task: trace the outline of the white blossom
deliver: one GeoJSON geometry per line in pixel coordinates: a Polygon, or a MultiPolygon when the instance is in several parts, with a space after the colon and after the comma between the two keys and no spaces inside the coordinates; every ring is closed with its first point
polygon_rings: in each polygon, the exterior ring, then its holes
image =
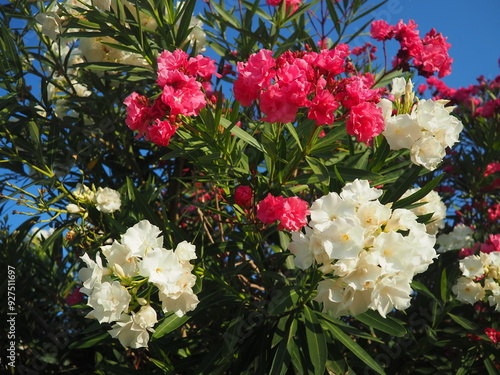
{"type": "Polygon", "coordinates": [[[121,203],[120,193],[117,191],[107,187],[103,188],[99,187],[95,196],[96,208],[100,211],[106,213],[112,213],[120,209],[121,203]]]}

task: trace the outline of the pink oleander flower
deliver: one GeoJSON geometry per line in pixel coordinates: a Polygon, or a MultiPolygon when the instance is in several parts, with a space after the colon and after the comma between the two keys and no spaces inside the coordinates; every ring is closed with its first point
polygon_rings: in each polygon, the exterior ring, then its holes
{"type": "Polygon", "coordinates": [[[82,301],[84,296],[80,291],[81,288],[80,287],[76,287],[65,299],[66,303],[70,306],[74,305],[82,301]]]}
{"type": "Polygon", "coordinates": [[[419,35],[419,31],[415,29],[419,26],[412,19],[406,25],[401,19],[395,27],[394,25],[395,39],[399,41],[402,49],[408,51],[409,55],[413,57],[419,54],[423,47],[422,42],[419,35]]]}
{"type": "Polygon", "coordinates": [[[237,69],[239,73],[238,77],[234,83],[233,89],[236,100],[240,101],[241,105],[246,106],[250,106],[253,100],[258,99],[259,91],[268,87],[275,73],[274,68],[276,63],[272,55],[272,51],[263,49],[255,54],[251,55],[246,63],[238,62],[237,69]]]}
{"type": "Polygon", "coordinates": [[[299,106],[291,101],[288,90],[283,90],[278,87],[278,85],[273,85],[260,95],[260,110],[267,115],[260,120],[271,123],[278,122],[284,123],[291,122],[295,120],[299,106]]]}
{"type": "Polygon", "coordinates": [[[177,74],[170,76],[173,80],[163,87],[163,92],[161,96],[161,99],[163,103],[170,107],[170,115],[182,115],[189,116],[198,115],[200,110],[206,106],[205,94],[201,90],[201,83],[197,81],[194,77],[187,76],[179,72],[175,73],[177,74]]]}
{"type": "Polygon", "coordinates": [[[492,174],[500,171],[500,163],[496,162],[494,162],[488,164],[483,175],[485,177],[486,177],[492,174]]]}
{"type": "Polygon", "coordinates": [[[252,204],[252,199],[253,195],[252,188],[249,186],[239,185],[235,191],[235,202],[240,206],[246,208],[250,207],[252,204]]]}
{"type": "Polygon", "coordinates": [[[494,207],[489,208],[488,211],[488,216],[491,221],[494,221],[500,218],[500,204],[496,204],[492,206],[494,207]]]}
{"type": "Polygon", "coordinates": [[[391,39],[394,37],[394,31],[393,27],[389,25],[386,21],[382,20],[377,20],[372,22],[371,27],[370,34],[373,39],[380,41],[391,39]]]}
{"type": "Polygon", "coordinates": [[[324,49],[316,56],[315,60],[310,62],[314,65],[325,70],[332,75],[337,75],[343,73],[345,70],[346,57],[348,57],[350,53],[348,44],[339,44],[333,49],[324,49]]]}
{"type": "Polygon", "coordinates": [[[484,244],[481,245],[481,249],[480,251],[484,253],[489,253],[493,252],[500,251],[500,234],[490,234],[489,237],[484,244]]]}
{"type": "Polygon", "coordinates": [[[257,206],[257,219],[267,224],[271,224],[278,220],[282,217],[284,208],[284,197],[280,196],[276,197],[273,196],[269,193],[266,198],[259,202],[257,206]]]}
{"type": "Polygon", "coordinates": [[[369,102],[363,102],[351,108],[349,117],[346,123],[346,130],[349,135],[354,135],[357,137],[358,141],[367,143],[374,137],[380,134],[384,130],[385,126],[384,120],[381,108],[378,108],[375,103],[369,102]]]}
{"type": "Polygon", "coordinates": [[[342,105],[348,109],[365,102],[373,102],[377,103],[380,99],[380,95],[378,90],[374,90],[369,87],[366,83],[371,81],[372,77],[366,76],[354,76],[345,80],[345,89],[341,92],[337,94],[337,99],[341,101],[342,105]]]}
{"type": "Polygon", "coordinates": [[[451,45],[441,33],[437,33],[435,29],[431,29],[426,35],[422,41],[422,48],[420,48],[415,52],[410,53],[414,58],[414,65],[418,70],[420,75],[427,77],[431,76],[434,72],[438,72],[438,77],[441,78],[450,74],[451,72],[451,66],[453,59],[449,57],[448,51],[451,45]]]}
{"type": "Polygon", "coordinates": [[[171,138],[175,133],[177,129],[176,125],[171,123],[168,121],[163,121],[157,120],[157,122],[151,125],[148,129],[147,134],[147,138],[154,143],[160,146],[168,146],[171,138]]]}
{"type": "Polygon", "coordinates": [[[480,246],[482,244],[477,243],[471,248],[462,248],[458,253],[458,257],[461,258],[465,258],[471,255],[473,255],[480,246]]]}
{"type": "Polygon", "coordinates": [[[319,91],[312,101],[308,114],[308,119],[315,120],[317,126],[325,125],[329,125],[333,124],[334,120],[334,114],[340,104],[336,101],[334,96],[330,92],[323,90],[319,91]]]}
{"type": "Polygon", "coordinates": [[[132,130],[138,130],[140,134],[145,133],[150,121],[149,110],[150,112],[150,104],[148,98],[137,93],[135,91],[123,101],[127,108],[127,116],[125,122],[128,127],[132,130]]]}
{"type": "Polygon", "coordinates": [[[484,331],[484,332],[491,340],[494,343],[500,342],[500,332],[493,328],[486,328],[484,331]]]}
{"type": "Polygon", "coordinates": [[[284,199],[283,211],[280,217],[280,223],[278,227],[279,230],[298,231],[307,224],[307,217],[310,213],[307,202],[297,197],[290,197],[284,199]]]}

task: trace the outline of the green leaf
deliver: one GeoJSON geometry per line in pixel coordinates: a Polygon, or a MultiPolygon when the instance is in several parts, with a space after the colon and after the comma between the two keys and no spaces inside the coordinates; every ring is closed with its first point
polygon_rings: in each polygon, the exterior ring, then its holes
{"type": "Polygon", "coordinates": [[[392,336],[399,337],[404,337],[407,332],[406,328],[391,317],[384,318],[376,311],[369,310],[364,313],[355,316],[356,319],[368,326],[386,333],[392,336]]]}
{"type": "Polygon", "coordinates": [[[220,118],[220,124],[233,134],[238,137],[244,141],[248,144],[254,147],[260,151],[266,153],[266,152],[262,144],[259,142],[252,136],[245,131],[238,127],[233,123],[224,118],[220,118]]]}
{"type": "Polygon", "coordinates": [[[382,367],[378,363],[358,344],[351,338],[347,335],[339,328],[328,320],[323,316],[319,316],[322,318],[322,322],[327,329],[332,335],[333,337],[341,343],[358,358],[375,371],[380,374],[384,375],[386,374],[382,367]]]}
{"type": "Polygon", "coordinates": [[[186,315],[179,317],[174,313],[169,314],[171,315],[166,316],[163,320],[155,329],[155,331],[152,336],[152,340],[157,339],[171,332],[180,327],[190,319],[190,316],[186,315]]]}
{"type": "Polygon", "coordinates": [[[389,187],[384,194],[380,199],[381,204],[386,204],[390,202],[394,202],[398,200],[405,192],[411,188],[416,181],[419,175],[423,168],[419,166],[413,165],[407,170],[389,187]]]}
{"type": "Polygon", "coordinates": [[[289,310],[293,308],[297,302],[299,297],[296,290],[296,286],[289,286],[278,289],[273,293],[272,298],[269,304],[268,311],[271,316],[276,316],[280,315],[289,310]]]}
{"type": "Polygon", "coordinates": [[[475,331],[479,330],[479,327],[475,324],[467,319],[463,317],[448,313],[449,316],[457,323],[464,328],[469,331],[475,331]]]}
{"type": "Polygon", "coordinates": [[[306,161],[321,183],[326,186],[329,186],[330,182],[330,175],[325,165],[318,159],[310,156],[306,156],[306,161]]]}
{"type": "Polygon", "coordinates": [[[320,323],[315,314],[311,309],[304,305],[303,314],[306,333],[307,345],[310,359],[313,365],[315,375],[322,375],[325,370],[327,355],[327,348],[325,335],[320,323]]]}
{"type": "Polygon", "coordinates": [[[426,184],[421,188],[414,193],[409,196],[395,202],[392,206],[393,209],[406,207],[415,202],[423,198],[438,185],[442,178],[443,178],[444,174],[441,174],[426,184]]]}
{"type": "Polygon", "coordinates": [[[69,346],[70,349],[82,349],[92,347],[98,344],[105,339],[110,336],[108,332],[99,332],[97,333],[88,335],[84,338],[71,343],[69,346]]]}
{"type": "Polygon", "coordinates": [[[269,374],[272,375],[285,375],[288,369],[289,365],[291,361],[291,356],[288,348],[293,342],[293,338],[297,329],[297,321],[291,315],[289,318],[289,327],[285,332],[285,336],[280,342],[278,346],[272,362],[271,368],[269,374]]]}
{"type": "Polygon", "coordinates": [[[427,286],[415,280],[411,282],[411,284],[412,288],[418,292],[423,294],[427,296],[436,301],[438,300],[436,296],[429,290],[427,286]]]}

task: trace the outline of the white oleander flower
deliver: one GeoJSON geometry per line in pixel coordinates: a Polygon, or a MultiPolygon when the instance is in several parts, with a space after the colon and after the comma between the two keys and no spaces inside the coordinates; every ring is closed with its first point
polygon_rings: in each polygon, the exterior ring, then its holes
{"type": "Polygon", "coordinates": [[[66,210],[71,214],[77,214],[84,211],[83,210],[80,206],[79,206],[75,204],[71,203],[66,206],[66,210]]]}
{"type": "Polygon", "coordinates": [[[485,292],[483,288],[480,283],[476,283],[471,279],[462,275],[458,280],[456,286],[455,284],[452,288],[453,293],[456,294],[458,300],[462,302],[466,302],[470,304],[474,304],[480,300],[485,296],[485,292]]]}
{"type": "Polygon", "coordinates": [[[470,227],[464,224],[460,223],[453,228],[452,232],[445,234],[438,235],[437,242],[440,245],[438,252],[444,252],[452,250],[456,250],[464,248],[471,248],[474,244],[474,240],[472,236],[474,232],[470,227]]]}
{"type": "Polygon", "coordinates": [[[41,24],[43,34],[48,36],[54,42],[62,32],[62,20],[56,12],[46,12],[44,13],[38,13],[35,17],[36,21],[41,24]]]}
{"type": "Polygon", "coordinates": [[[119,192],[108,187],[104,188],[99,187],[96,193],[95,198],[96,208],[100,211],[106,213],[112,213],[120,209],[121,205],[121,200],[119,192]]]}
{"type": "Polygon", "coordinates": [[[483,260],[480,256],[476,255],[471,255],[464,258],[459,261],[459,267],[462,272],[463,276],[473,279],[479,277],[483,276],[485,272],[485,265],[483,264],[483,260]]]}
{"type": "Polygon", "coordinates": [[[116,322],[108,332],[113,338],[117,338],[123,347],[137,348],[146,347],[148,346],[149,339],[149,335],[148,330],[141,327],[135,320],[133,315],[122,314],[120,320],[116,322]]]}
{"type": "Polygon", "coordinates": [[[163,236],[160,237],[161,231],[157,226],[153,225],[147,220],[142,220],[126,231],[121,237],[121,243],[129,248],[131,251],[132,256],[143,258],[148,252],[154,248],[163,248],[163,236]]]}
{"type": "Polygon", "coordinates": [[[99,254],[96,254],[96,261],[92,260],[86,252],[81,258],[85,263],[86,267],[80,269],[78,274],[78,278],[83,282],[83,287],[81,290],[82,293],[89,295],[94,288],[102,283],[104,277],[110,274],[110,270],[103,266],[101,258],[99,254]]]}
{"type": "Polygon", "coordinates": [[[397,101],[401,96],[405,94],[406,86],[406,81],[404,77],[398,77],[393,79],[391,93],[397,101]]]}
{"type": "MultiPolygon", "coordinates": [[[[433,213],[429,223],[426,224],[427,232],[431,234],[437,234],[440,229],[444,228],[445,225],[444,220],[446,217],[446,207],[438,193],[435,191],[430,191],[425,197],[415,202],[415,204],[426,203],[422,205],[411,209],[412,213],[413,212],[418,216],[424,215],[428,214],[433,213]]],[[[407,197],[417,192],[421,188],[414,188],[407,191],[402,197],[403,198],[407,197]]]]}
{"type": "Polygon", "coordinates": [[[139,258],[132,256],[132,253],[129,247],[124,245],[119,242],[115,240],[111,245],[106,245],[101,247],[101,251],[105,256],[108,263],[109,268],[119,267],[119,268],[125,277],[131,277],[135,276],[138,270],[138,266],[139,258]]]}
{"type": "Polygon", "coordinates": [[[91,190],[88,186],[84,185],[85,184],[78,183],[75,188],[75,189],[72,193],[79,202],[86,203],[93,203],[95,199],[95,192],[91,190]]]}
{"type": "Polygon", "coordinates": [[[122,313],[128,310],[131,297],[127,289],[120,284],[120,282],[116,280],[112,282],[104,282],[95,286],[89,296],[87,304],[94,309],[87,315],[87,317],[96,319],[101,323],[107,323],[119,320],[122,313]]]}
{"type": "Polygon", "coordinates": [[[177,281],[179,280],[183,273],[183,268],[181,264],[173,251],[160,248],[155,248],[147,253],[143,258],[139,265],[139,273],[141,276],[148,277],[149,281],[161,289],[165,289],[168,291],[174,288],[177,281]]]}
{"type": "Polygon", "coordinates": [[[404,310],[409,307],[411,300],[411,296],[412,290],[410,285],[411,279],[403,273],[403,274],[392,275],[381,278],[373,290],[372,296],[371,297],[372,301],[369,306],[370,308],[379,312],[382,317],[386,317],[386,315],[394,309],[400,310],[404,310]]]}

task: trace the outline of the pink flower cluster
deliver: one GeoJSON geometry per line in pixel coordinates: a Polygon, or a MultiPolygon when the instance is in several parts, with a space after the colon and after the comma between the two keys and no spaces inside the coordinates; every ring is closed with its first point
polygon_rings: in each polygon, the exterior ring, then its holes
{"type": "Polygon", "coordinates": [[[465,87],[461,87],[457,89],[448,87],[444,82],[435,77],[429,77],[427,80],[427,85],[423,84],[419,87],[419,91],[431,90],[434,99],[447,99],[451,101],[451,104],[459,104],[472,111],[473,116],[480,116],[486,118],[491,118],[500,115],[500,97],[497,97],[500,86],[500,74],[494,80],[485,80],[482,76],[478,78],[478,84],[465,87]]]}
{"type": "Polygon", "coordinates": [[[458,256],[462,258],[462,257],[466,257],[475,254],[478,249],[482,253],[488,254],[492,252],[500,251],[500,234],[496,234],[494,235],[490,234],[488,239],[483,243],[477,243],[471,248],[464,248],[459,251],[458,256]]]}
{"type": "Polygon", "coordinates": [[[371,28],[371,35],[375,40],[384,41],[395,38],[400,44],[400,48],[393,62],[393,67],[397,69],[402,69],[408,71],[410,67],[410,60],[413,59],[412,66],[416,68],[419,74],[425,77],[431,77],[436,71],[440,78],[450,74],[453,59],[449,57],[448,51],[451,45],[441,33],[437,33],[435,29],[431,29],[421,40],[415,21],[411,20],[406,25],[401,19],[397,24],[393,26],[382,20],[372,21],[371,28]]]}
{"type": "Polygon", "coordinates": [[[275,197],[269,193],[266,198],[259,202],[257,206],[257,219],[267,224],[271,224],[277,221],[280,221],[278,228],[279,230],[298,231],[307,224],[307,215],[310,215],[307,202],[297,197],[292,197],[286,198],[281,196],[275,197]]]}
{"type": "Polygon", "coordinates": [[[216,71],[214,60],[200,55],[190,58],[188,54],[180,49],[173,52],[167,51],[162,52],[158,58],[158,74],[157,83],[162,90],[158,98],[153,100],[135,92],[126,98],[124,102],[127,111],[126,124],[130,129],[139,131],[139,135],[161,146],[168,146],[171,137],[175,134],[178,124],[183,123],[179,116],[195,116],[199,114],[200,110],[206,106],[207,102],[205,93],[211,90],[210,79],[216,71]]]}
{"type": "Polygon", "coordinates": [[[240,62],[237,67],[239,74],[234,86],[235,97],[244,106],[250,106],[254,101],[258,101],[260,110],[265,116],[260,120],[272,123],[276,122],[285,123],[295,121],[301,108],[307,108],[307,118],[315,121],[317,126],[330,125],[335,121],[335,113],[341,105],[349,111],[344,115],[347,119],[347,130],[350,135],[354,135],[362,142],[368,142],[375,136],[381,133],[384,128],[384,121],[381,109],[377,107],[382,90],[370,88],[374,85],[374,78],[371,74],[354,75],[342,78],[337,75],[348,71],[346,60],[350,53],[348,45],[342,44],[331,50],[324,49],[319,52],[287,52],[275,59],[270,50],[262,50],[250,56],[247,63],[240,62]]]}
{"type": "Polygon", "coordinates": [[[285,3],[286,10],[288,14],[293,14],[299,7],[302,3],[302,0],[266,0],[266,3],[271,6],[276,7],[280,6],[284,1],[285,3]]]}

